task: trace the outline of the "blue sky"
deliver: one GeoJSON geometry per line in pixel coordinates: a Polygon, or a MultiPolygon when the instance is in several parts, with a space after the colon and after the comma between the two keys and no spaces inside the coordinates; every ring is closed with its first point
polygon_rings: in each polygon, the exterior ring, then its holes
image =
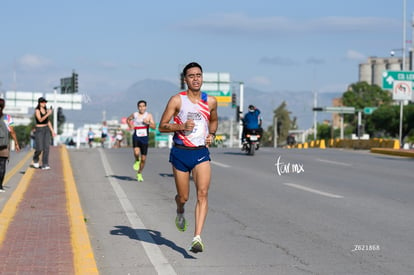
{"type": "MultiPolygon", "coordinates": [[[[307,0],[289,1],[269,0],[243,1],[237,0],[177,1],[77,1],[37,1],[3,0],[1,5],[0,28],[1,39],[0,56],[0,90],[36,91],[51,92],[61,78],[70,76],[73,69],[79,74],[79,87],[81,92],[93,95],[123,91],[137,81],[145,79],[160,79],[178,83],[178,75],[184,65],[192,61],[198,61],[203,67],[205,72],[229,72],[233,81],[243,81],[245,85],[265,91],[297,91],[344,92],[348,84],[358,81],[358,64],[365,61],[368,56],[389,56],[390,50],[403,48],[403,0],[307,0]]],[[[407,3],[407,40],[411,39],[411,17],[414,7],[412,0],[407,3]]]]}

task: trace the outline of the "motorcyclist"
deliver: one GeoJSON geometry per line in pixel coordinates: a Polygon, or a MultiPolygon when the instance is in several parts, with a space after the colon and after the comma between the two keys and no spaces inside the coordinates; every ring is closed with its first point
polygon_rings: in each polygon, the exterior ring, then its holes
{"type": "Polygon", "coordinates": [[[243,124],[242,141],[243,145],[246,141],[245,137],[246,133],[250,130],[256,130],[260,136],[261,138],[262,132],[262,126],[261,128],[262,123],[262,119],[260,115],[260,110],[253,105],[249,105],[248,107],[248,111],[244,116],[242,120],[243,124]]]}

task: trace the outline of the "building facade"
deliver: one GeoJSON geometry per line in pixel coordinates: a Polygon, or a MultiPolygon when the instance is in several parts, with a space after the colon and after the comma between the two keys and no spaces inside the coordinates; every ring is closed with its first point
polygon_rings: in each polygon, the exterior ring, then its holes
{"type": "MultiPolygon", "coordinates": [[[[403,57],[369,57],[366,63],[359,64],[359,82],[364,81],[371,85],[375,84],[382,88],[382,83],[383,75],[384,71],[399,71],[403,69],[403,57]]],[[[410,60],[412,59],[408,56],[405,61],[407,70],[412,67],[410,60]]]]}

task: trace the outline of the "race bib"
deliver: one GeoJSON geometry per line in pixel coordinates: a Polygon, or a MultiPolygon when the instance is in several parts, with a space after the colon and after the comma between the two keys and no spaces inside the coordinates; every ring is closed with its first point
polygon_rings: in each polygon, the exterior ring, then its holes
{"type": "Polygon", "coordinates": [[[147,136],[147,130],[146,128],[144,129],[136,129],[136,136],[141,137],[147,136]]]}

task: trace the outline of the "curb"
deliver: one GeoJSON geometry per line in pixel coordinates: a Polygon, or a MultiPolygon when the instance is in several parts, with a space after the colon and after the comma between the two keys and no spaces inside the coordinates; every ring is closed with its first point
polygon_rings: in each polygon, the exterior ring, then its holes
{"type": "Polygon", "coordinates": [[[398,156],[405,157],[410,157],[414,158],[414,150],[395,149],[385,148],[371,148],[370,151],[371,153],[375,153],[382,154],[398,156]]]}

